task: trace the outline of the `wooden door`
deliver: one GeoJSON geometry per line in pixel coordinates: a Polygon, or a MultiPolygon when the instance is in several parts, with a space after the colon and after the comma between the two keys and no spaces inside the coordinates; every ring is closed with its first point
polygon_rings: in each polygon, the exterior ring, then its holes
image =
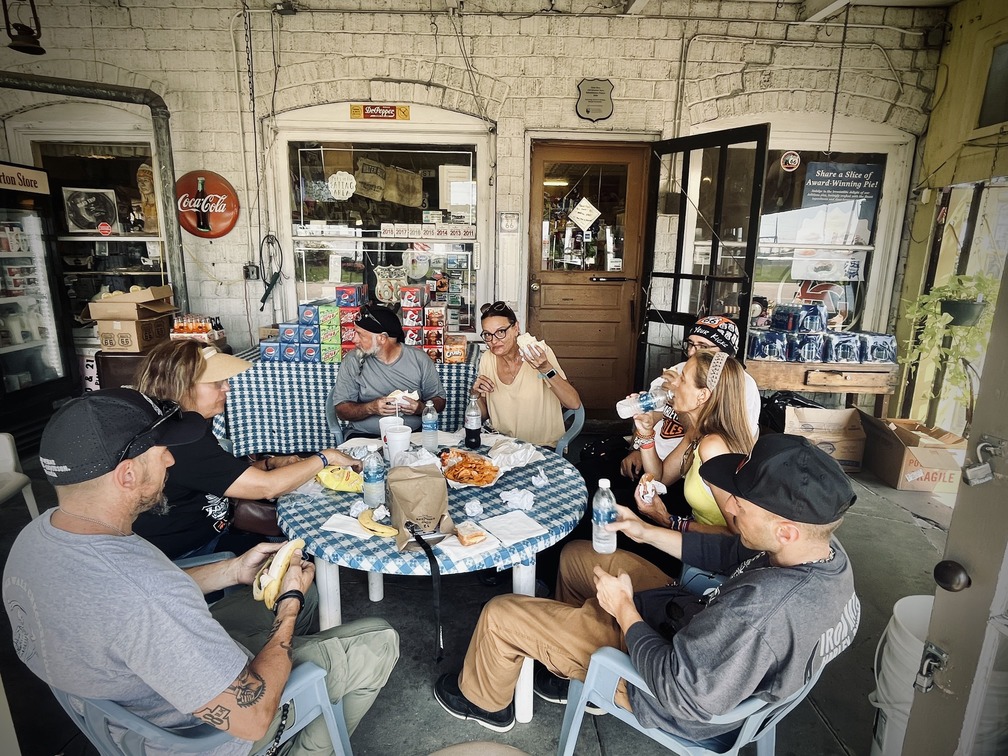
{"type": "Polygon", "coordinates": [[[528,330],[551,345],[569,379],[578,389],[587,412],[594,417],[615,417],[614,404],[632,390],[637,332],[640,316],[640,282],[649,149],[647,144],[582,143],[542,141],[532,143],[528,330]]]}

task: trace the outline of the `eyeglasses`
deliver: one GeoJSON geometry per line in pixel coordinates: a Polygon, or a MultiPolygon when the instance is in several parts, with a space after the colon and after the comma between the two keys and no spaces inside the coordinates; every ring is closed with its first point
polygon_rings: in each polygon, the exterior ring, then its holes
{"type": "Polygon", "coordinates": [[[180,407],[177,403],[170,401],[162,401],[147,397],[157,406],[161,413],[159,417],[149,425],[134,436],[125,446],[120,453],[116,464],[118,465],[126,459],[130,449],[141,438],[150,434],[164,423],[170,419],[180,419],[180,407]]]}
{"type": "Polygon", "coordinates": [[[495,302],[482,305],[480,309],[481,315],[485,315],[488,313],[496,313],[500,312],[513,314],[513,312],[509,305],[505,302],[500,300],[495,302]]]}
{"type": "Polygon", "coordinates": [[[482,331],[480,335],[484,342],[488,343],[494,340],[498,341],[503,340],[508,330],[516,324],[511,322],[507,327],[498,329],[494,332],[482,331]]]}
{"type": "Polygon", "coordinates": [[[679,346],[683,353],[688,353],[692,350],[699,351],[717,351],[718,347],[714,345],[690,340],[691,339],[687,339],[682,341],[679,346]]]}

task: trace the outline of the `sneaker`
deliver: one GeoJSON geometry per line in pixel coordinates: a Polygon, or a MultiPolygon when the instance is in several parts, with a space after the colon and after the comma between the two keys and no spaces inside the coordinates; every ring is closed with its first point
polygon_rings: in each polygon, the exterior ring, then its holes
{"type": "Polygon", "coordinates": [[[473,720],[485,728],[498,732],[509,732],[515,725],[515,714],[513,702],[501,710],[494,712],[485,710],[471,703],[462,693],[459,687],[457,673],[446,673],[437,679],[434,686],[434,696],[443,709],[451,715],[462,720],[473,720]]]}
{"type": "MultiPolygon", "coordinates": [[[[551,672],[539,661],[535,659],[533,671],[533,690],[536,696],[545,701],[562,705],[566,705],[568,698],[569,680],[556,675],[551,672]]],[[[600,715],[606,712],[589,702],[585,707],[585,712],[594,715],[600,715]]]]}

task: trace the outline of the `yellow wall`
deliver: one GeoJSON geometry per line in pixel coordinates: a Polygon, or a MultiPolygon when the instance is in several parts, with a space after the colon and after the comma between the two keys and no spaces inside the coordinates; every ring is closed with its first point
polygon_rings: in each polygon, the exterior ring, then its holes
{"type": "MultiPolygon", "coordinates": [[[[915,298],[921,291],[930,253],[932,228],[938,189],[952,185],[979,182],[1008,175],[1008,125],[998,130],[974,133],[985,86],[992,50],[998,44],[1008,41],[1008,3],[1003,0],[962,0],[950,10],[948,37],[941,56],[932,112],[925,141],[917,189],[911,196],[927,197],[927,203],[920,201],[909,225],[910,239],[896,330],[897,337],[903,347],[911,334],[904,315],[906,300],[915,298]]],[[[927,377],[930,371],[926,365],[918,384],[912,415],[921,419],[928,399],[921,397],[921,386],[926,391],[931,387],[927,377]]],[[[939,270],[947,270],[955,260],[953,256],[939,270]]]]}

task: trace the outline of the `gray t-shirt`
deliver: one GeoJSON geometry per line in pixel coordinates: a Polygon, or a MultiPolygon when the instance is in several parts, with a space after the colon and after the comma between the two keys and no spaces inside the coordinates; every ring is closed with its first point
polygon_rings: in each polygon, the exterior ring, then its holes
{"type": "Polygon", "coordinates": [[[629,693],[632,709],[642,725],[663,729],[694,741],[712,738],[736,728],[730,725],[711,725],[708,720],[713,715],[725,714],[748,697],[755,696],[767,701],[779,701],[801,688],[810,662],[817,669],[851,645],[860,621],[860,603],[854,591],[853,575],[849,560],[836,538],[831,542],[836,555],[831,561],[783,568],[771,566],[766,555],[758,555],[746,563],[745,557],[754,553],[743,548],[738,538],[688,533],[683,537],[683,562],[725,574],[745,563],[744,571],[727,579],[708,606],[700,611],[669,641],[642,621],[633,625],[625,636],[631,660],[656,695],[657,701],[631,686],[629,693]]]}
{"type": "MultiPolygon", "coordinates": [[[[397,389],[406,392],[415,391],[419,393],[421,404],[437,396],[445,397],[445,392],[433,361],[421,350],[404,345],[398,358],[390,364],[385,364],[375,356],[367,356],[358,350],[352,350],[341,364],[337,374],[334,401],[336,405],[348,401],[362,403],[386,396],[397,389]]],[[[360,433],[375,437],[379,436],[379,416],[375,415],[358,421],[350,422],[351,427],[360,433]]],[[[421,416],[409,415],[404,417],[404,423],[414,430],[421,429],[421,416]]]]}
{"type": "MultiPolygon", "coordinates": [[[[78,535],[55,528],[50,521],[53,510],[48,510],[23,529],[13,545],[3,575],[2,597],[13,631],[13,640],[18,657],[43,681],[72,695],[111,700],[159,727],[186,727],[200,723],[191,715],[227,688],[240,674],[250,657],[211,615],[198,585],[141,536],[78,535]]],[[[210,752],[217,756],[249,754],[252,743],[237,738],[210,752]]],[[[147,749],[150,754],[170,751],[147,749]]]]}

